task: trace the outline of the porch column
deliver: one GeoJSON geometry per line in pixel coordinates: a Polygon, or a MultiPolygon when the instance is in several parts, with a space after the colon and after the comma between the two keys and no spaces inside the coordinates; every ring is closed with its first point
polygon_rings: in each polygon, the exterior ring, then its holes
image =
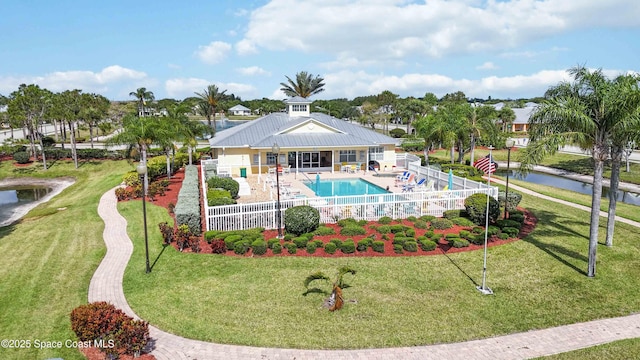
{"type": "Polygon", "coordinates": [[[261,167],[262,167],[261,160],[261,150],[258,150],[258,156],[259,154],[258,161],[258,184],[262,183],[261,182],[261,176],[262,172],[261,167]]]}
{"type": "Polygon", "coordinates": [[[335,150],[332,150],[331,153],[331,173],[333,174],[335,170],[335,150]]]}

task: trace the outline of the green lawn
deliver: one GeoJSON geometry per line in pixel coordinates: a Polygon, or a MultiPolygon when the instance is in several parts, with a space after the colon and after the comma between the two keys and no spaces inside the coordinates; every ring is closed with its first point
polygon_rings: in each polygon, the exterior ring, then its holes
{"type": "Polygon", "coordinates": [[[640,339],[637,338],[618,341],[602,345],[555,355],[540,358],[538,359],[553,360],[599,360],[603,359],[612,360],[622,360],[637,359],[640,352],[640,339]]]}
{"type": "MultiPolygon", "coordinates": [[[[522,205],[534,211],[540,221],[537,229],[525,240],[489,249],[487,282],[496,296],[481,296],[474,287],[481,281],[482,251],[439,256],[395,258],[305,258],[301,257],[243,258],[196,254],[180,254],[168,246],[163,253],[157,226],[151,225],[151,259],[161,253],[151,275],[144,274],[140,202],[119,204],[119,209],[129,222],[129,233],[136,243],[133,260],[125,274],[125,293],[130,304],[139,315],[164,330],[191,338],[214,342],[273,347],[340,349],[409,346],[469,340],[608,317],[627,315],[640,310],[637,290],[640,285],[640,244],[636,229],[624,224],[617,225],[615,248],[599,247],[597,278],[586,278],[588,235],[588,213],[525,195],[522,205]],[[348,265],[359,272],[350,282],[353,287],[345,290],[345,299],[357,299],[358,304],[347,304],[341,312],[330,313],[320,308],[322,297],[311,295],[303,298],[303,280],[308,274],[320,270],[332,274],[341,265],[348,265]]],[[[149,223],[155,224],[168,218],[161,209],[153,209],[149,223]]]]}
{"type": "Polygon", "coordinates": [[[102,239],[103,223],[96,213],[99,199],[104,192],[121,182],[121,175],[132,167],[125,162],[86,162],[76,171],[71,163],[58,161],[47,172],[38,170],[42,165],[33,165],[28,168],[16,169],[11,162],[0,162],[0,178],[23,176],[50,178],[62,176],[73,176],[77,179],[76,183],[48,202],[37,207],[18,225],[0,228],[0,252],[2,259],[0,266],[0,339],[17,339],[32,340],[31,349],[0,349],[0,359],[40,359],[52,357],[61,357],[65,359],[82,359],[80,352],[72,348],[38,350],[34,348],[33,340],[56,341],[77,340],[70,327],[69,314],[74,307],[87,302],[87,294],[90,279],[105,253],[105,247],[102,239]],[[60,212],[57,208],[67,208],[60,212]]]}

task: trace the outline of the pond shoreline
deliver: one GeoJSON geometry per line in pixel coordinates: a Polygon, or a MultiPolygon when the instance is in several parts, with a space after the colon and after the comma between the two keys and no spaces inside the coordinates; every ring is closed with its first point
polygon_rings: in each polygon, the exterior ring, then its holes
{"type": "Polygon", "coordinates": [[[23,185],[41,186],[51,188],[50,192],[40,199],[17,207],[11,211],[11,215],[7,219],[0,221],[0,227],[8,226],[17,222],[31,210],[40,204],[48,201],[68,187],[74,184],[76,180],[71,177],[62,177],[60,178],[51,179],[31,178],[8,178],[0,180],[0,187],[5,187],[23,185]]]}

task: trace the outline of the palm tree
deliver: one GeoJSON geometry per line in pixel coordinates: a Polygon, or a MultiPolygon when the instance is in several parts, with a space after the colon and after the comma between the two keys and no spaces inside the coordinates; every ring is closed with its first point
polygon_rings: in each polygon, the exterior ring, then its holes
{"type": "Polygon", "coordinates": [[[213,127],[211,123],[210,117],[207,117],[208,122],[209,126],[212,130],[212,133],[215,134],[216,128],[216,121],[215,117],[217,109],[220,105],[220,101],[224,99],[226,90],[220,91],[216,85],[210,85],[201,93],[194,93],[202,99],[206,101],[209,107],[210,113],[213,117],[213,127]]]}
{"type": "Polygon", "coordinates": [[[545,95],[545,100],[536,109],[530,118],[529,143],[521,158],[521,170],[526,171],[534,164],[539,163],[546,155],[555,153],[559,147],[568,143],[574,143],[585,149],[590,149],[594,163],[593,194],[592,198],[587,277],[594,277],[596,273],[596,257],[598,241],[599,212],[601,203],[604,162],[608,159],[613,135],[621,129],[629,128],[633,122],[637,121],[637,117],[629,116],[634,111],[630,105],[636,96],[629,83],[618,79],[610,80],[600,70],[590,71],[581,65],[567,70],[573,78],[573,82],[563,82],[548,89],[545,95]]]}
{"type": "Polygon", "coordinates": [[[309,285],[316,280],[320,280],[328,282],[330,278],[321,272],[317,272],[310,275],[304,280],[304,285],[307,290],[302,294],[305,296],[311,293],[318,293],[330,296],[325,301],[324,306],[331,311],[340,310],[344,304],[344,300],[342,294],[342,290],[351,287],[343,281],[344,275],[348,274],[355,275],[357,271],[344,265],[343,267],[339,268],[335,280],[332,285],[332,291],[330,292],[317,287],[309,288],[309,285]]]}
{"type": "Polygon", "coordinates": [[[310,74],[305,71],[302,71],[296,74],[296,80],[295,82],[287,76],[288,83],[279,83],[282,87],[280,90],[290,97],[299,96],[303,98],[306,98],[324,91],[323,86],[326,84],[322,83],[323,79],[319,75],[314,78],[312,74],[310,74]]]}
{"type": "Polygon", "coordinates": [[[139,116],[144,117],[145,112],[144,111],[144,107],[148,101],[150,102],[155,100],[155,98],[153,92],[149,91],[144,87],[140,87],[142,88],[138,88],[135,92],[130,92],[129,95],[136,98],[138,103],[139,112],[139,116]]]}
{"type": "Polygon", "coordinates": [[[607,224],[607,230],[605,244],[610,247],[613,245],[613,237],[615,225],[615,216],[617,204],[617,194],[619,182],[619,176],[621,165],[623,155],[630,142],[634,140],[640,133],[640,90],[637,83],[640,81],[640,76],[636,75],[623,75],[614,80],[621,83],[628,82],[628,87],[629,93],[624,96],[628,99],[625,104],[629,107],[627,111],[629,119],[625,122],[626,126],[618,127],[613,134],[610,151],[611,163],[611,173],[609,195],[609,202],[607,224]]]}

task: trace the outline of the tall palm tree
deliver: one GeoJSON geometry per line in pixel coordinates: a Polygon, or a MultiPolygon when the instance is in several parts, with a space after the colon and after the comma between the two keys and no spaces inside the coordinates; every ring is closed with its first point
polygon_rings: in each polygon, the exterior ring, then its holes
{"type": "Polygon", "coordinates": [[[324,91],[323,87],[325,84],[321,81],[325,80],[318,75],[314,78],[312,74],[302,71],[296,74],[296,80],[294,81],[286,75],[288,83],[279,83],[282,87],[280,90],[284,92],[288,96],[292,97],[295,96],[299,96],[303,98],[306,98],[324,91]]]}
{"type": "Polygon", "coordinates": [[[592,71],[582,66],[577,66],[568,71],[573,78],[573,82],[563,82],[548,89],[545,95],[545,99],[536,109],[530,118],[529,143],[522,157],[522,170],[527,171],[531,165],[538,163],[547,155],[555,153],[560,146],[573,142],[584,149],[590,149],[594,163],[593,193],[591,211],[587,276],[594,277],[596,273],[596,257],[598,241],[599,212],[601,203],[604,162],[608,159],[613,135],[621,129],[628,128],[635,119],[629,115],[632,108],[629,104],[633,99],[630,83],[618,80],[610,80],[599,70],[592,71]]]}
{"type": "Polygon", "coordinates": [[[621,83],[628,83],[626,88],[629,92],[623,96],[628,100],[618,106],[628,106],[627,113],[628,119],[624,122],[625,126],[617,127],[612,137],[610,152],[611,162],[611,173],[609,195],[609,202],[607,224],[607,230],[605,244],[609,247],[613,245],[613,237],[615,225],[615,216],[617,204],[617,194],[619,182],[619,176],[623,155],[630,141],[632,141],[640,135],[640,90],[639,86],[640,76],[628,74],[618,77],[615,81],[621,83]]]}
{"type": "Polygon", "coordinates": [[[194,92],[197,96],[206,101],[209,106],[209,110],[213,117],[213,126],[212,126],[210,118],[207,118],[209,127],[212,129],[213,134],[215,134],[216,128],[216,121],[215,117],[217,109],[219,106],[221,101],[226,97],[225,93],[227,90],[220,91],[216,85],[209,85],[202,93],[194,92]]]}
{"type": "Polygon", "coordinates": [[[153,92],[149,91],[144,87],[140,87],[142,88],[138,88],[135,92],[130,92],[129,95],[136,98],[138,103],[138,107],[140,111],[138,116],[144,117],[145,112],[144,111],[144,107],[148,101],[149,102],[154,101],[155,99],[153,92]]]}

